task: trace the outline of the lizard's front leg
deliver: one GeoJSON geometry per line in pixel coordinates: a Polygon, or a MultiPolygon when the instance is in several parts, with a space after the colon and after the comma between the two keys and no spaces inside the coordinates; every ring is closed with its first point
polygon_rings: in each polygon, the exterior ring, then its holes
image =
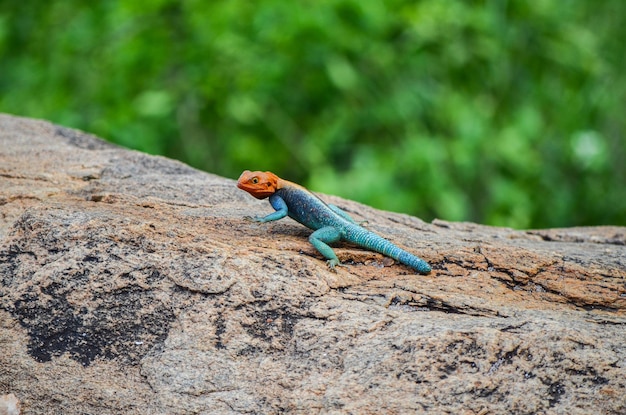
{"type": "Polygon", "coordinates": [[[285,202],[281,197],[276,195],[272,195],[269,199],[271,205],[276,211],[264,217],[246,217],[246,219],[256,222],[262,223],[279,220],[287,216],[288,212],[288,208],[285,202]]]}
{"type": "Polygon", "coordinates": [[[312,233],[309,238],[310,243],[327,259],[328,265],[333,271],[335,266],[342,265],[333,250],[328,244],[336,242],[341,239],[341,233],[334,227],[328,226],[319,229],[312,233]]]}

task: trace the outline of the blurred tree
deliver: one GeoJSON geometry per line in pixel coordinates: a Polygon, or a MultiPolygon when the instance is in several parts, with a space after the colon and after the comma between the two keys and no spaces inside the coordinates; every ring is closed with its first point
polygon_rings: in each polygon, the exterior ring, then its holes
{"type": "Polygon", "coordinates": [[[378,207],[415,214],[427,220],[435,217],[517,227],[626,224],[626,120],[622,115],[626,97],[625,57],[621,40],[626,37],[626,4],[620,0],[585,2],[576,0],[506,1],[420,0],[339,0],[285,2],[276,0],[212,2],[192,0],[30,2],[6,0],[0,4],[0,111],[44,119],[86,130],[128,147],[181,159],[194,166],[234,178],[244,169],[267,169],[319,191],[352,198],[378,207]]]}

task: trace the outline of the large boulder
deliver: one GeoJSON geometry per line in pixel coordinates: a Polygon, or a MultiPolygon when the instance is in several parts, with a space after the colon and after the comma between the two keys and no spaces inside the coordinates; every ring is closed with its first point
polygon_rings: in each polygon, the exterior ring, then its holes
{"type": "Polygon", "coordinates": [[[25,414],[205,414],[276,413],[391,414],[420,413],[482,414],[617,414],[626,412],[626,227],[598,227],[525,231],[437,220],[430,224],[406,215],[385,212],[335,197],[321,196],[367,223],[367,227],[428,261],[434,269],[425,277],[378,254],[346,244],[337,245],[338,257],[348,265],[332,273],[307,240],[310,231],[289,219],[269,224],[245,222],[244,216],[272,212],[271,206],[235,188],[235,181],[196,170],[176,161],[119,148],[88,134],[39,121],[0,114],[0,395],[10,396],[25,414]]]}

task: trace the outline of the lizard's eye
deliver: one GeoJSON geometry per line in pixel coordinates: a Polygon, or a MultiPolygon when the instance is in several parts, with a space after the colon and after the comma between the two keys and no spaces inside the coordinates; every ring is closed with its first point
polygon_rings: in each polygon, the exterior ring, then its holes
{"type": "Polygon", "coordinates": [[[251,179],[251,183],[253,184],[257,184],[259,181],[258,177],[255,177],[251,179]]]}

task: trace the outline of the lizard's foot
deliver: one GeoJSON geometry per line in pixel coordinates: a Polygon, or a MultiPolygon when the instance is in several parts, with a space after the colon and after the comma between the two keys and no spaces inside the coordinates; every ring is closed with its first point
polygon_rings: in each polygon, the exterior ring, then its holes
{"type": "Polygon", "coordinates": [[[250,222],[261,223],[263,222],[262,217],[244,216],[243,219],[250,222]]]}
{"type": "Polygon", "coordinates": [[[336,268],[334,268],[338,266],[341,267],[345,267],[345,265],[341,263],[338,259],[331,259],[327,261],[328,267],[329,267],[331,271],[336,272],[336,268]]]}

